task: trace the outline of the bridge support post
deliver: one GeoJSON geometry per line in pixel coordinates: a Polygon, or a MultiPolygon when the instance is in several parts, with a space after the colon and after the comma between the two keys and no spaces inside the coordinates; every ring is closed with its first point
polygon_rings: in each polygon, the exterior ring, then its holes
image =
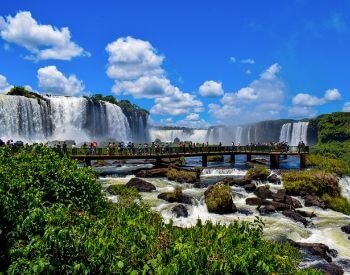
{"type": "Polygon", "coordinates": [[[306,155],[303,153],[302,152],[299,156],[300,160],[300,168],[305,168],[306,166],[306,155]]]}
{"type": "Polygon", "coordinates": [[[235,154],[231,154],[230,157],[230,163],[235,163],[235,154]]]}
{"type": "Polygon", "coordinates": [[[207,155],[202,155],[202,165],[203,167],[207,167],[208,165],[207,155]]]}
{"type": "Polygon", "coordinates": [[[161,157],[157,157],[156,160],[156,167],[161,167],[161,157]]]}
{"type": "Polygon", "coordinates": [[[91,166],[91,159],[89,157],[85,157],[84,161],[86,166],[91,166]]]}
{"type": "Polygon", "coordinates": [[[246,157],[247,162],[251,162],[252,158],[251,159],[252,155],[251,154],[247,154],[246,157]]]}
{"type": "Polygon", "coordinates": [[[278,154],[270,154],[270,168],[272,169],[279,168],[279,159],[280,155],[278,154]]]}
{"type": "Polygon", "coordinates": [[[287,159],[288,157],[287,153],[286,155],[285,153],[283,156],[284,159],[287,159]]]}

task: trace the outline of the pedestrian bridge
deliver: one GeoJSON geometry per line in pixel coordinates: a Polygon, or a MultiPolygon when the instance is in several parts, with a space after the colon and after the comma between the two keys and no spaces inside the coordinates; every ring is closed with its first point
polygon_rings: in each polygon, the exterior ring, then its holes
{"type": "Polygon", "coordinates": [[[108,152],[106,148],[95,148],[93,151],[88,148],[81,148],[71,151],[71,158],[84,162],[87,166],[91,166],[92,160],[117,160],[140,159],[154,159],[156,162],[156,166],[160,166],[162,158],[196,157],[202,157],[202,166],[207,168],[208,162],[208,156],[225,155],[230,156],[230,162],[234,163],[237,155],[245,155],[247,163],[248,162],[252,161],[252,156],[268,156],[270,161],[270,168],[275,169],[279,167],[281,157],[285,159],[289,156],[297,156],[300,160],[300,168],[304,168],[306,165],[306,155],[309,151],[308,147],[301,148],[290,146],[287,148],[275,148],[272,146],[214,146],[189,148],[180,148],[176,147],[162,148],[143,148],[140,150],[136,148],[130,149],[124,149],[108,152]]]}

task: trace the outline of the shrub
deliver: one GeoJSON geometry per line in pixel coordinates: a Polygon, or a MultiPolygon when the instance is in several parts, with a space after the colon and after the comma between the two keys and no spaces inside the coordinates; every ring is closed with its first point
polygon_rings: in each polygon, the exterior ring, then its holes
{"type": "Polygon", "coordinates": [[[246,176],[250,178],[251,179],[259,179],[263,181],[267,179],[267,178],[270,174],[269,170],[264,166],[260,165],[257,165],[252,168],[248,169],[246,176]]]}
{"type": "Polygon", "coordinates": [[[182,183],[186,182],[187,183],[195,183],[197,180],[197,174],[195,171],[179,170],[177,170],[172,168],[167,170],[167,177],[169,180],[173,180],[182,183]]]}
{"type": "Polygon", "coordinates": [[[322,170],[329,173],[334,173],[338,175],[350,174],[350,169],[349,165],[345,162],[341,160],[328,157],[321,156],[319,155],[311,154],[306,156],[306,162],[307,166],[311,166],[315,167],[320,170],[322,170]]]}
{"type": "Polygon", "coordinates": [[[329,206],[332,209],[339,212],[343,213],[347,215],[350,215],[350,203],[346,198],[338,196],[339,197],[333,197],[327,194],[325,194],[322,196],[322,200],[326,202],[329,206]]]}
{"type": "Polygon", "coordinates": [[[120,184],[114,184],[116,185],[111,185],[107,187],[106,191],[110,194],[113,195],[117,195],[130,198],[133,199],[140,199],[141,197],[137,189],[133,187],[128,187],[124,185],[120,184]]]}

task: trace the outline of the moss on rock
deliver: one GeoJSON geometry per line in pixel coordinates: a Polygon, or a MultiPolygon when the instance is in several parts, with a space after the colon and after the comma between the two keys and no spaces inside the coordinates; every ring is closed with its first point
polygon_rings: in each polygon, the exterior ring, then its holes
{"type": "Polygon", "coordinates": [[[237,209],[234,203],[233,203],[231,190],[229,186],[224,184],[225,183],[218,183],[214,185],[209,187],[205,192],[205,201],[209,212],[217,213],[219,214],[232,213],[237,211],[237,209]]]}

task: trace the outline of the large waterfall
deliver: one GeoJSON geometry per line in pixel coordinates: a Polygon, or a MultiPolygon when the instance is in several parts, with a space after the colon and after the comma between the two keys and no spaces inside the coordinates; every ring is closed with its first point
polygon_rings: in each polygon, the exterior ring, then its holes
{"type": "Polygon", "coordinates": [[[307,143],[307,138],[308,122],[296,122],[292,123],[287,123],[282,126],[280,134],[280,141],[283,141],[288,143],[289,145],[293,146],[297,146],[300,141],[303,141],[306,145],[307,143]]]}
{"type": "Polygon", "coordinates": [[[137,117],[137,114],[133,114],[135,122],[132,128],[130,125],[129,120],[121,108],[117,105],[102,101],[96,102],[80,97],[67,97],[59,96],[45,97],[41,99],[18,96],[0,95],[0,138],[5,139],[21,140],[31,142],[53,140],[75,140],[76,142],[111,139],[119,141],[130,141],[136,136],[140,139],[142,138],[140,132],[146,132],[145,119],[137,117]]]}
{"type": "Polygon", "coordinates": [[[153,141],[157,139],[158,139],[164,142],[172,142],[177,138],[181,141],[191,141],[197,143],[203,143],[207,141],[207,130],[193,129],[161,129],[151,128],[149,134],[150,132],[150,140],[153,141]]]}

